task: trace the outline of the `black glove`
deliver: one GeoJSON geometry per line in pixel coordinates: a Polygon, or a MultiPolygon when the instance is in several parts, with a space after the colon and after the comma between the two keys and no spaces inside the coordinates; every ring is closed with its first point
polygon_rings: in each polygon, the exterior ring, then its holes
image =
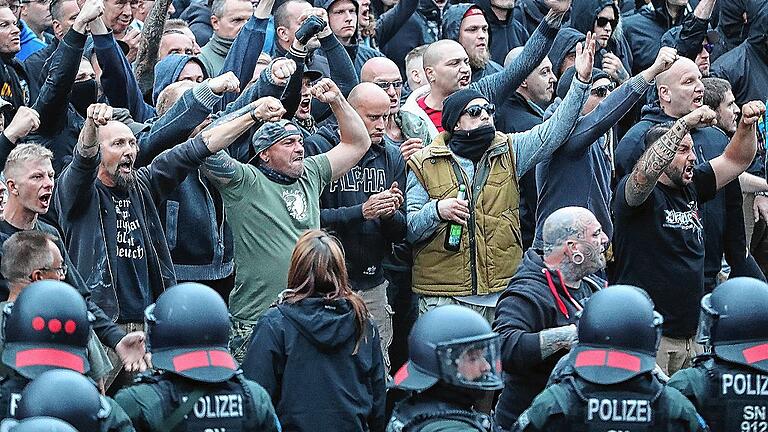
{"type": "Polygon", "coordinates": [[[305,45],[315,36],[323,30],[326,24],[321,18],[315,15],[310,15],[302,24],[300,28],[296,31],[295,36],[298,41],[301,45],[305,45]]]}

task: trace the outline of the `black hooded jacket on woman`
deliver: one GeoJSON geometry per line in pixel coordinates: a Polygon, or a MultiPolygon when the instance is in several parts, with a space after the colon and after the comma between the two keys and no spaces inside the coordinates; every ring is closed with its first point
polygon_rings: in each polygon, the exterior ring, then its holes
{"type": "Polygon", "coordinates": [[[270,394],[283,431],[383,431],[386,426],[385,409],[385,375],[378,333],[372,322],[367,320],[365,329],[356,352],[357,333],[355,311],[348,300],[329,300],[319,297],[310,297],[294,303],[282,303],[266,311],[255,326],[250,347],[242,367],[246,377],[259,383],[270,394]]]}

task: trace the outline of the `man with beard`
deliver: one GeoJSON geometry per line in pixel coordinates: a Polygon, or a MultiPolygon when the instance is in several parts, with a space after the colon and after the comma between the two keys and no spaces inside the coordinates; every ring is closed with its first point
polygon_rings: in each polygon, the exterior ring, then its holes
{"type": "Polygon", "coordinates": [[[499,299],[493,325],[494,330],[501,335],[501,361],[505,376],[505,386],[496,409],[496,423],[504,430],[510,430],[518,416],[530,405],[536,395],[544,389],[548,378],[558,361],[576,341],[576,322],[585,300],[605,286],[605,281],[590,275],[603,269],[606,263],[603,253],[609,241],[600,224],[590,211],[581,207],[564,207],[552,213],[543,224],[543,255],[532,248],[526,252],[520,267],[499,299]]]}
{"type": "MultiPolygon", "coordinates": [[[[143,328],[144,310],[168,287],[177,282],[166,239],[157,209],[194,168],[198,167],[212,152],[213,144],[206,144],[200,135],[161,154],[147,166],[136,170],[134,166],[138,151],[136,140],[129,128],[123,124],[112,120],[112,108],[103,104],[94,104],[88,108],[87,117],[70,165],[60,175],[54,200],[69,254],[80,273],[87,275],[86,286],[90,288],[95,302],[116,322],[127,329],[143,328]]],[[[261,100],[254,103],[254,119],[261,114],[269,100],[261,100]]],[[[229,140],[230,136],[225,133],[229,122],[210,130],[222,134],[221,140],[229,140]]]]}
{"type": "Polygon", "coordinates": [[[696,332],[699,302],[704,293],[704,228],[698,204],[712,199],[717,191],[739,176],[752,163],[756,150],[756,122],[765,112],[765,105],[760,101],[747,103],[742,109],[742,118],[736,132],[722,155],[697,165],[694,143],[689,132],[694,128],[714,124],[716,113],[704,105],[673,123],[666,123],[652,128],[646,137],[648,148],[629,175],[619,182],[613,204],[615,217],[614,246],[616,266],[615,283],[637,286],[648,292],[664,318],[663,335],[656,362],[668,376],[690,364],[690,359],[703,351],[693,338],[696,332]]]}
{"type": "Polygon", "coordinates": [[[489,27],[483,11],[478,7],[469,3],[459,3],[448,8],[443,16],[442,33],[444,38],[458,41],[467,53],[472,73],[472,82],[475,82],[487,76],[502,70],[501,64],[490,60],[489,39],[489,27]]]}

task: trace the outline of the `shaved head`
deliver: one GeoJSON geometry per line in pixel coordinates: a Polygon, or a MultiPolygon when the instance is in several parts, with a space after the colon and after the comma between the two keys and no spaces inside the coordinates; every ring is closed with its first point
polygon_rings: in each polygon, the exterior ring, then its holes
{"type": "Polygon", "coordinates": [[[522,52],[524,48],[525,47],[516,47],[509,52],[505,58],[503,67],[506,67],[514,61],[522,52]]]}
{"type": "Polygon", "coordinates": [[[386,101],[386,105],[389,106],[389,98],[384,90],[372,83],[364,82],[354,87],[347,98],[349,102],[356,110],[367,103],[372,103],[386,101]]]}
{"type": "Polygon", "coordinates": [[[702,75],[696,63],[687,58],[679,57],[668,70],[658,75],[656,79],[656,83],[660,105],[664,113],[674,118],[680,118],[703,105],[704,93],[704,85],[702,81],[702,75]]]}
{"type": "Polygon", "coordinates": [[[445,57],[445,53],[454,51],[457,47],[464,51],[464,48],[456,41],[448,39],[441,39],[429,45],[425,51],[423,57],[423,67],[434,67],[445,57]]]}
{"type": "Polygon", "coordinates": [[[374,57],[365,62],[361,70],[361,82],[373,82],[378,77],[382,75],[390,75],[395,74],[400,77],[400,72],[398,66],[391,60],[385,57],[374,57]]]}
{"type": "Polygon", "coordinates": [[[591,222],[596,222],[596,218],[588,209],[580,207],[564,207],[553,212],[545,221],[542,228],[542,239],[544,243],[544,251],[546,256],[557,248],[563,245],[567,240],[583,238],[585,229],[591,222]]]}
{"type": "Polygon", "coordinates": [[[657,88],[663,85],[669,85],[678,79],[681,75],[694,69],[698,70],[698,68],[693,61],[685,57],[679,57],[668,70],[663,72],[656,77],[656,82],[657,88]]]}

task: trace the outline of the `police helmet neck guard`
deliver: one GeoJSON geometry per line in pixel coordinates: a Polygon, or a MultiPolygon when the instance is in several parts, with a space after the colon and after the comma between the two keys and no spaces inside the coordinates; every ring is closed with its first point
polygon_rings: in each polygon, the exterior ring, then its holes
{"type": "Polygon", "coordinates": [[[753,278],[740,277],[728,280],[714,289],[712,293],[706,295],[702,298],[699,330],[697,341],[710,347],[713,355],[720,359],[754,368],[763,372],[768,372],[768,284],[753,278]]]}
{"type": "Polygon", "coordinates": [[[605,385],[623,382],[654,369],[656,352],[661,338],[661,328],[663,321],[661,315],[654,311],[654,305],[645,292],[635,287],[623,285],[617,285],[599,291],[590,297],[578,321],[578,342],[573,351],[572,358],[575,373],[588,382],[605,385]]]}
{"type": "Polygon", "coordinates": [[[145,310],[145,328],[147,340],[147,350],[152,353],[153,364],[156,368],[194,380],[205,382],[223,382],[238,374],[239,367],[228,349],[230,322],[227,308],[219,294],[207,286],[196,283],[183,283],[166,290],[155,303],[145,310]]]}

